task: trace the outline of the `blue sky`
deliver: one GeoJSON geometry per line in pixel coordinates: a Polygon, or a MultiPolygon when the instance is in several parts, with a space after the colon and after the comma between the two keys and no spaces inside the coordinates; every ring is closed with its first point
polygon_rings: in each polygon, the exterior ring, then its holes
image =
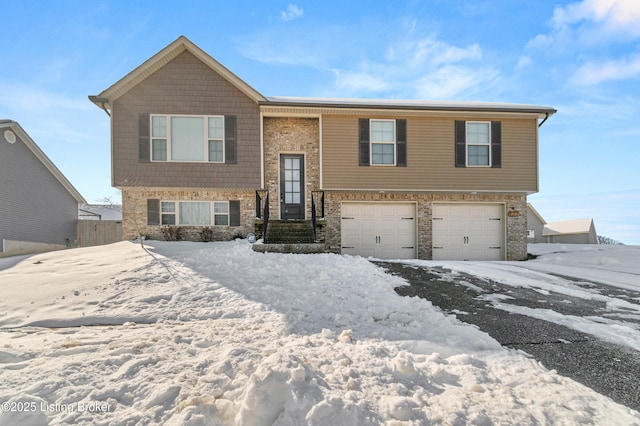
{"type": "Polygon", "coordinates": [[[540,128],[540,192],[529,198],[547,221],[594,217],[598,233],[631,244],[640,244],[640,174],[636,165],[640,159],[640,0],[517,1],[501,0],[348,1],[238,1],[142,2],[120,1],[0,1],[3,13],[0,79],[0,117],[18,121],[90,203],[104,197],[119,198],[110,183],[109,118],[86,98],[99,93],[183,34],[264,95],[494,101],[536,104],[555,107],[559,111],[540,128]]]}

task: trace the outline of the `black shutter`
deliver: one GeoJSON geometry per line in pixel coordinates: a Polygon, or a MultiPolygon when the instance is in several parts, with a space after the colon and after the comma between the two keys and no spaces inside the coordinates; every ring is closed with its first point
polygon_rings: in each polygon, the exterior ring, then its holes
{"type": "Polygon", "coordinates": [[[238,200],[232,200],[230,201],[229,202],[229,225],[232,226],[240,226],[240,201],[238,200]]]}
{"type": "Polygon", "coordinates": [[[150,114],[139,114],[139,162],[144,163],[150,162],[150,114]]]}
{"type": "Polygon", "coordinates": [[[455,120],[455,167],[466,167],[466,122],[462,120],[455,120]]]}
{"type": "Polygon", "coordinates": [[[396,166],[403,167],[407,167],[407,126],[406,119],[397,119],[396,122],[396,166]]]}
{"type": "Polygon", "coordinates": [[[225,164],[237,164],[237,140],[236,115],[225,115],[225,164]]]}
{"type": "Polygon", "coordinates": [[[369,119],[363,118],[359,118],[359,166],[370,166],[370,142],[369,119]]]}
{"type": "Polygon", "coordinates": [[[156,199],[147,199],[147,225],[160,225],[160,200],[156,199]]]}
{"type": "Polygon", "coordinates": [[[491,121],[491,154],[492,168],[501,168],[501,121],[491,121]]]}

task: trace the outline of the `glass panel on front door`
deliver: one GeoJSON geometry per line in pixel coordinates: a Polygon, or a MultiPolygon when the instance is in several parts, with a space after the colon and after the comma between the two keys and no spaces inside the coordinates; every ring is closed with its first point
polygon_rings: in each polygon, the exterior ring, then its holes
{"type": "Polygon", "coordinates": [[[282,219],[304,219],[304,157],[301,155],[282,155],[280,160],[281,188],[281,215],[282,219]]]}

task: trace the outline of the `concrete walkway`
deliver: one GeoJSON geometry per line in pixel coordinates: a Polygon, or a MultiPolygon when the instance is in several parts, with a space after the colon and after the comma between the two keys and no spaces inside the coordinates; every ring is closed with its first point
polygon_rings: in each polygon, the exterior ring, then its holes
{"type": "MultiPolygon", "coordinates": [[[[461,321],[475,325],[494,338],[504,346],[526,352],[549,369],[555,369],[558,373],[583,384],[625,406],[640,411],[640,352],[627,347],[605,342],[593,336],[547,321],[505,311],[494,307],[491,302],[481,298],[483,294],[501,295],[508,296],[499,303],[553,310],[566,315],[585,316],[601,316],[605,311],[604,302],[572,298],[566,295],[550,292],[546,295],[530,289],[513,287],[467,275],[462,278],[473,286],[453,283],[440,279],[437,269],[429,269],[392,262],[374,262],[392,274],[402,276],[411,286],[397,288],[396,292],[403,296],[417,296],[426,299],[445,312],[454,314],[461,321]],[[481,290],[474,290],[474,286],[481,290]]],[[[616,294],[625,298],[640,298],[640,293],[606,286],[595,283],[588,283],[593,287],[597,287],[606,294],[616,294]]]]}

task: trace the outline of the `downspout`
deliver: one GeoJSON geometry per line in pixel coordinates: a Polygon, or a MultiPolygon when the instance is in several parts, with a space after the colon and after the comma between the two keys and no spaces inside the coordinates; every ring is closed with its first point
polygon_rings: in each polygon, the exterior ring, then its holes
{"type": "Polygon", "coordinates": [[[538,126],[539,128],[546,122],[550,115],[549,113],[545,113],[545,118],[541,121],[543,122],[540,122],[538,126]]]}
{"type": "Polygon", "coordinates": [[[97,105],[102,109],[103,109],[108,116],[111,117],[111,115],[106,106],[108,104],[109,100],[106,98],[101,98],[97,96],[89,96],[89,98],[93,103],[97,105]]]}

